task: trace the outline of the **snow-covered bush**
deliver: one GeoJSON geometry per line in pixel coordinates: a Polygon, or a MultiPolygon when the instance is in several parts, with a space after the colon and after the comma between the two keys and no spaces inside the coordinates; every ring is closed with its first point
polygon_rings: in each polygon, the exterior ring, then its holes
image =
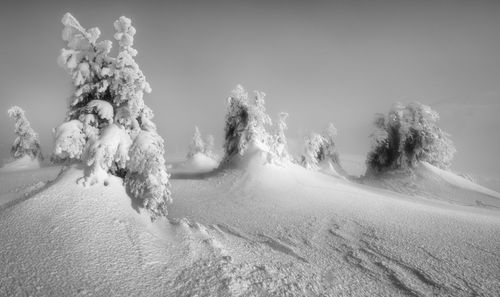
{"type": "Polygon", "coordinates": [[[191,140],[188,151],[187,158],[191,158],[195,155],[199,153],[205,153],[205,144],[202,139],[201,134],[198,127],[196,126],[195,125],[195,129],[192,140],[191,140]]]}
{"type": "Polygon", "coordinates": [[[39,140],[38,135],[31,127],[30,123],[26,117],[24,110],[18,106],[13,106],[7,110],[9,117],[15,121],[15,127],[14,131],[16,135],[14,142],[11,148],[11,154],[13,158],[18,159],[27,156],[31,157],[32,160],[37,159],[42,162],[43,157],[39,140]]]}
{"type": "Polygon", "coordinates": [[[314,170],[319,170],[319,157],[321,150],[321,148],[326,141],[326,139],[321,135],[316,133],[312,133],[304,139],[304,152],[302,156],[300,161],[301,165],[307,169],[314,170]]]}
{"type": "Polygon", "coordinates": [[[428,106],[416,102],[405,105],[398,103],[394,104],[387,115],[377,114],[374,123],[375,129],[371,136],[372,142],[372,146],[367,158],[367,162],[368,172],[375,173],[379,173],[391,170],[410,170],[414,168],[419,161],[425,161],[440,168],[445,169],[449,167],[454,154],[456,151],[448,134],[443,131],[436,125],[439,118],[439,114],[428,106]]]}
{"type": "Polygon", "coordinates": [[[253,142],[268,149],[270,147],[271,137],[267,131],[265,126],[272,125],[272,121],[265,111],[265,93],[257,91],[255,91],[254,100],[249,101],[248,94],[241,85],[237,85],[228,99],[228,107],[225,122],[225,140],[224,147],[226,160],[235,155],[244,155],[249,144],[253,142]]]}
{"type": "Polygon", "coordinates": [[[335,139],[337,135],[337,130],[333,124],[329,123],[327,127],[322,134],[312,133],[307,137],[305,138],[304,147],[304,152],[300,161],[301,165],[306,168],[312,170],[319,170],[319,164],[323,162],[327,162],[331,165],[335,164],[337,168],[344,172],[344,171],[340,165],[339,154],[336,145],[335,139]]]}
{"type": "Polygon", "coordinates": [[[114,38],[118,41],[119,47],[117,57],[110,56],[112,42],[108,40],[98,41],[101,31],[97,28],[85,30],[71,14],[66,13],[62,20],[64,27],[62,37],[67,47],[62,49],[58,61],[59,65],[66,70],[72,79],[73,92],[69,99],[69,109],[65,123],[55,129],[55,148],[53,153],[54,159],[62,161],[70,159],[83,163],[89,167],[83,183],[87,185],[106,180],[109,173],[125,177],[125,183],[135,197],[143,199],[145,208],[155,217],[166,212],[165,203],[171,200],[168,188],[168,177],[163,159],[164,151],[163,139],[157,134],[155,125],[152,121],[153,112],[143,101],[144,93],[150,93],[151,89],[134,58],[138,52],[132,47],[136,31],[128,18],[121,16],[114,24],[115,31],[114,38]],[[138,164],[148,164],[149,168],[141,168],[138,164]],[[147,148],[144,143],[153,145],[147,148]]]}

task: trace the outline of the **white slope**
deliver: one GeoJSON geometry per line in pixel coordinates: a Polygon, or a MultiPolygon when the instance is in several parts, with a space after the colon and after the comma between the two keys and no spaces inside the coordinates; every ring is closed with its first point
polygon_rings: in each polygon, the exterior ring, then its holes
{"type": "Polygon", "coordinates": [[[41,166],[40,162],[37,158],[33,159],[30,156],[26,155],[26,156],[16,159],[7,161],[0,169],[0,173],[3,172],[17,171],[24,170],[28,170],[39,169],[41,166]]]}
{"type": "Polygon", "coordinates": [[[333,176],[333,177],[345,179],[347,175],[347,173],[340,165],[333,162],[329,160],[323,160],[318,164],[319,166],[319,171],[322,173],[333,176]]]}
{"type": "Polygon", "coordinates": [[[29,197],[34,193],[42,189],[52,180],[57,176],[61,169],[60,165],[36,169],[26,170],[0,171],[0,209],[8,207],[10,204],[14,203],[19,199],[25,199],[29,197]]]}
{"type": "Polygon", "coordinates": [[[455,174],[449,171],[443,170],[432,165],[426,162],[422,162],[422,166],[427,170],[442,178],[446,182],[455,187],[468,190],[477,192],[500,199],[500,193],[497,192],[477,184],[469,180],[455,174]]]}
{"type": "Polygon", "coordinates": [[[169,219],[151,223],[145,214],[138,213],[116,177],[107,188],[99,185],[84,189],[75,182],[82,174],[81,170],[71,169],[50,186],[31,198],[0,211],[0,292],[0,296],[76,296],[81,295],[114,296],[431,296],[498,296],[500,292],[500,214],[499,210],[465,206],[391,193],[359,185],[296,166],[282,167],[264,163],[265,157],[257,150],[251,150],[247,156],[226,164],[226,168],[200,178],[171,180],[175,200],[169,209],[169,219]]]}
{"type": "Polygon", "coordinates": [[[440,169],[425,162],[420,162],[411,175],[398,173],[387,173],[380,177],[366,177],[362,180],[366,184],[388,189],[397,192],[414,196],[418,196],[438,200],[445,201],[449,203],[488,208],[492,208],[500,210],[500,193],[477,184],[452,172],[440,169]]]}

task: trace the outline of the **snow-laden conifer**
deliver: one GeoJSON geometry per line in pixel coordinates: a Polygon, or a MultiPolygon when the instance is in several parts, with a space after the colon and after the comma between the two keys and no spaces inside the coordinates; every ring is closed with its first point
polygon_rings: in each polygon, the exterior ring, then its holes
{"type": "Polygon", "coordinates": [[[228,105],[225,122],[225,139],[224,148],[226,160],[237,154],[244,155],[250,143],[254,143],[265,150],[270,152],[270,146],[272,138],[265,127],[273,124],[265,109],[265,93],[256,91],[253,99],[249,101],[248,94],[241,85],[237,85],[228,99],[228,105]]]}
{"type": "Polygon", "coordinates": [[[24,158],[22,157],[29,156],[33,160],[38,159],[36,160],[42,161],[43,157],[39,140],[38,135],[32,128],[30,123],[27,118],[23,109],[18,106],[13,106],[7,110],[9,117],[15,121],[15,126],[14,133],[17,135],[11,148],[11,154],[14,159],[24,158]]]}
{"type": "Polygon", "coordinates": [[[56,140],[53,159],[81,161],[90,168],[84,179],[84,184],[89,185],[106,180],[109,173],[125,177],[125,184],[136,198],[143,199],[145,208],[155,217],[166,212],[166,202],[171,200],[168,188],[168,176],[164,162],[164,140],[156,133],[156,125],[152,122],[153,112],[144,102],[144,93],[151,93],[151,88],[134,58],[137,54],[137,50],[133,48],[134,37],[136,30],[132,25],[131,20],[123,16],[114,22],[115,33],[114,37],[119,46],[117,57],[110,56],[112,42],[108,40],[98,41],[101,31],[97,28],[85,30],[71,14],[67,13],[62,20],[64,27],[62,36],[67,48],[62,49],[58,61],[59,65],[65,69],[72,78],[73,92],[69,99],[69,108],[66,121],[54,131],[56,140]],[[148,163],[148,168],[137,165],[148,163]],[[151,160],[140,160],[147,157],[151,160]]]}
{"type": "Polygon", "coordinates": [[[419,161],[424,161],[443,169],[448,168],[456,151],[449,135],[436,126],[439,119],[439,114],[428,106],[415,102],[405,105],[400,103],[394,104],[387,115],[377,114],[374,122],[375,128],[371,136],[372,142],[372,146],[367,158],[367,162],[368,172],[375,173],[379,173],[391,170],[410,170],[414,168],[419,161]]]}
{"type": "Polygon", "coordinates": [[[318,159],[321,163],[321,161],[326,160],[334,163],[335,164],[340,164],[339,156],[336,144],[336,137],[338,132],[335,126],[330,122],[322,135],[324,140],[322,141],[318,155],[318,159]]]}
{"type": "Polygon", "coordinates": [[[319,170],[319,156],[322,145],[326,142],[325,138],[321,135],[317,133],[312,133],[304,138],[304,152],[301,157],[300,164],[307,169],[314,170],[319,170]]]}

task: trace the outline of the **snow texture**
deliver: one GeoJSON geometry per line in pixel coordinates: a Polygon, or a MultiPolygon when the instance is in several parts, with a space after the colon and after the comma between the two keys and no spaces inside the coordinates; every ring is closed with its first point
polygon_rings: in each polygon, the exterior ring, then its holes
{"type": "MultiPolygon", "coordinates": [[[[0,211],[0,296],[83,296],[88,295],[111,296],[412,296],[494,296],[500,295],[499,270],[500,218],[498,209],[480,205],[460,205],[437,199],[430,199],[390,192],[337,179],[293,165],[286,167],[261,162],[258,154],[246,155],[247,163],[235,168],[219,171],[200,179],[172,179],[172,186],[178,197],[169,208],[169,217],[151,222],[147,214],[134,210],[121,179],[110,177],[108,186],[80,187],[74,183],[82,173],[82,168],[70,168],[49,185],[37,190],[32,196],[14,201],[0,211]]],[[[9,176],[0,175],[0,183],[8,183],[9,176]]],[[[479,200],[490,199],[481,193],[476,193],[479,200]]],[[[252,145],[248,152],[256,153],[252,145]]]]}

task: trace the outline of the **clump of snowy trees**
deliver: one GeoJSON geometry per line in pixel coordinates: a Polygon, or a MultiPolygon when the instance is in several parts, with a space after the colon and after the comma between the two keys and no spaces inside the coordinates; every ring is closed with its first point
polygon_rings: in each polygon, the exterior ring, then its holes
{"type": "Polygon", "coordinates": [[[339,154],[337,148],[335,139],[338,133],[336,127],[330,122],[325,130],[322,134],[315,133],[313,132],[304,139],[304,151],[300,160],[300,164],[307,169],[314,170],[318,170],[320,163],[325,161],[340,166],[339,154]]]}
{"type": "Polygon", "coordinates": [[[287,149],[287,143],[285,133],[287,128],[286,121],[288,113],[280,113],[277,126],[274,133],[270,133],[269,131],[273,124],[270,116],[266,113],[265,104],[265,93],[260,91],[254,91],[254,96],[250,100],[247,92],[241,85],[237,85],[228,99],[228,106],[225,121],[225,138],[224,149],[225,155],[224,160],[228,160],[234,156],[238,155],[243,156],[250,146],[255,146],[268,153],[268,160],[271,162],[280,162],[289,161],[290,158],[287,149]]]}
{"type": "Polygon", "coordinates": [[[213,150],[214,148],[214,140],[215,142],[214,136],[210,134],[206,136],[205,142],[202,138],[199,128],[195,125],[195,130],[191,141],[189,145],[187,156],[188,159],[193,158],[197,154],[203,154],[215,160],[217,157],[213,150]]]}
{"type": "Polygon", "coordinates": [[[138,51],[132,47],[136,30],[131,24],[131,20],[123,16],[114,22],[115,38],[119,46],[116,58],[110,55],[113,43],[108,40],[98,41],[101,32],[98,28],[84,29],[71,14],[66,13],[62,19],[64,27],[62,37],[67,46],[61,50],[58,60],[59,66],[65,69],[72,79],[73,92],[69,99],[69,108],[66,121],[54,130],[55,144],[53,159],[57,161],[72,161],[83,162],[89,169],[83,180],[84,186],[102,182],[107,183],[108,173],[123,177],[128,190],[134,197],[142,199],[143,205],[150,213],[153,219],[167,214],[167,203],[171,201],[171,195],[169,187],[169,175],[166,171],[164,156],[165,149],[163,138],[157,133],[155,125],[152,121],[153,111],[144,103],[143,94],[152,92],[150,86],[134,58],[138,51]]]}
{"type": "Polygon", "coordinates": [[[367,158],[367,172],[377,174],[392,170],[410,170],[414,168],[419,161],[424,161],[440,168],[445,169],[449,167],[456,150],[450,138],[450,135],[440,129],[437,125],[439,118],[439,114],[428,106],[422,104],[417,102],[413,102],[406,105],[399,103],[394,104],[387,114],[377,114],[374,122],[375,128],[371,136],[372,142],[372,146],[367,158]]]}
{"type": "Polygon", "coordinates": [[[33,160],[38,159],[36,160],[42,161],[43,157],[39,140],[38,135],[32,128],[27,118],[23,109],[18,106],[12,106],[7,112],[10,118],[12,118],[15,122],[15,127],[14,131],[16,135],[14,142],[11,148],[11,156],[15,159],[19,159],[28,156],[33,160]]]}

